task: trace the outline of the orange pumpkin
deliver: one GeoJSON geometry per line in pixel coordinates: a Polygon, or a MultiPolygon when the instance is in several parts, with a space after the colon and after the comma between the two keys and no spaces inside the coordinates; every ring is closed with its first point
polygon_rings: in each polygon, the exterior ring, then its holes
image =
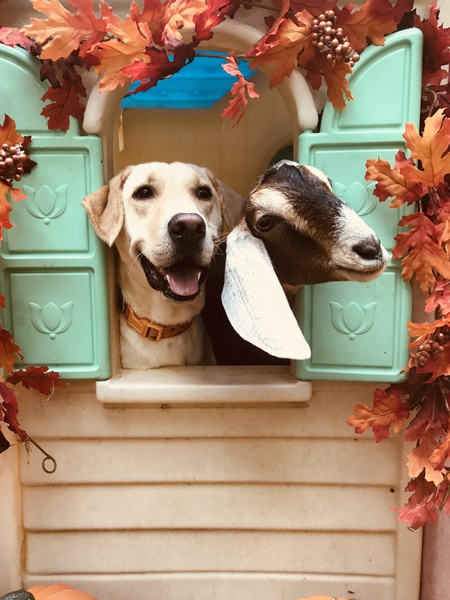
{"type": "Polygon", "coordinates": [[[65,584],[54,584],[52,585],[40,585],[32,587],[26,591],[30,592],[35,598],[35,600],[99,600],[87,592],[86,592],[65,584]]]}

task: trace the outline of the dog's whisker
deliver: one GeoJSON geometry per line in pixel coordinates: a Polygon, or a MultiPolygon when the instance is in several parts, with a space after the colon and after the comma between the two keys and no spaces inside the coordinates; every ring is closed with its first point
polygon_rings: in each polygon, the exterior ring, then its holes
{"type": "Polygon", "coordinates": [[[135,259],[133,261],[128,271],[128,275],[130,275],[132,269],[136,263],[140,258],[143,254],[142,252],[139,252],[135,259]]]}

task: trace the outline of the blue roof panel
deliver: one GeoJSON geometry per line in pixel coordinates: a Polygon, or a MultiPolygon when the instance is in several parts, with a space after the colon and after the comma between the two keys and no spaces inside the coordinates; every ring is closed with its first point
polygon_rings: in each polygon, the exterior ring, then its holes
{"type": "MultiPolygon", "coordinates": [[[[208,56],[200,55],[174,75],[158,82],[156,86],[146,91],[127,96],[121,101],[121,108],[157,108],[174,109],[209,108],[229,92],[236,79],[224,71],[221,65],[226,63],[223,53],[208,52],[208,56]]],[[[246,79],[250,79],[257,71],[250,69],[246,60],[238,60],[239,68],[246,79]]],[[[129,90],[135,89],[140,82],[135,82],[129,90]]]]}

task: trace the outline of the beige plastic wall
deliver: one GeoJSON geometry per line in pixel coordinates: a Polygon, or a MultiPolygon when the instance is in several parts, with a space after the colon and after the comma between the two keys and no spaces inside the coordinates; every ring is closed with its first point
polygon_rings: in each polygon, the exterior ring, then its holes
{"type": "MultiPolygon", "coordinates": [[[[97,400],[93,382],[75,382],[46,400],[24,390],[20,402],[21,424],[58,460],[58,470],[51,476],[41,470],[42,457],[35,449],[28,455],[23,447],[0,455],[0,593],[39,583],[64,582],[78,586],[106,600],[238,599],[259,600],[292,600],[318,593],[364,600],[419,600],[420,590],[421,532],[409,532],[405,524],[399,524],[392,509],[404,503],[402,491],[406,483],[405,448],[400,436],[376,445],[370,436],[356,437],[345,421],[357,401],[371,404],[374,384],[315,382],[309,404],[277,405],[276,390],[272,402],[251,407],[181,408],[127,406],[127,397],[119,408],[108,408],[97,400]]],[[[257,89],[266,91],[235,130],[219,119],[224,103],[208,113],[171,114],[169,127],[164,122],[166,116],[155,113],[144,117],[140,111],[123,115],[121,138],[116,137],[116,169],[127,163],[146,160],[187,160],[208,165],[225,181],[245,194],[273,153],[290,141],[290,116],[276,90],[270,93],[262,75],[257,89]]],[[[9,0],[7,11],[14,3],[18,11],[24,0],[9,0]]],[[[425,600],[444,600],[444,596],[429,596],[425,600]]]]}

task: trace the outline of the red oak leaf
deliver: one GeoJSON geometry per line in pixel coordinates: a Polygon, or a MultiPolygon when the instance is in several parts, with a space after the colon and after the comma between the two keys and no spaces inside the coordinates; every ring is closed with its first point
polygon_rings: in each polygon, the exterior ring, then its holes
{"type": "MultiPolygon", "coordinates": [[[[448,417],[447,402],[443,388],[438,382],[433,382],[419,385],[418,390],[410,394],[409,400],[410,404],[418,407],[415,415],[409,424],[405,431],[405,440],[415,442],[429,431],[437,427],[444,429],[447,427],[448,417]]],[[[411,370],[408,382],[411,382],[413,370],[411,370]]]]}
{"type": "Polygon", "coordinates": [[[374,406],[371,408],[363,404],[355,404],[354,407],[355,414],[350,417],[347,422],[350,426],[354,427],[356,434],[363,434],[367,429],[372,428],[375,439],[377,443],[384,439],[389,437],[391,427],[397,434],[403,427],[403,421],[409,417],[411,407],[409,403],[405,402],[398,396],[393,393],[388,395],[385,390],[377,389],[374,394],[374,406]]]}
{"type": "Polygon", "coordinates": [[[122,71],[125,75],[131,77],[133,81],[141,81],[140,85],[130,93],[136,93],[141,91],[145,91],[155,86],[160,80],[171,76],[180,70],[185,64],[193,59],[194,55],[193,44],[185,44],[174,39],[173,56],[173,60],[171,60],[166,52],[153,47],[147,48],[146,53],[151,62],[146,63],[136,61],[131,65],[123,68],[122,71]]]}
{"type": "Polygon", "coordinates": [[[423,84],[439,85],[443,79],[447,78],[449,72],[441,67],[450,63],[450,28],[443,28],[438,22],[439,10],[435,1],[430,6],[429,16],[423,22],[418,15],[414,15],[414,26],[422,31],[424,44],[423,53],[422,78],[423,84]]]}
{"type": "Polygon", "coordinates": [[[368,180],[373,180],[378,182],[374,189],[373,193],[382,201],[392,198],[390,207],[397,208],[406,203],[410,205],[416,202],[421,196],[421,186],[416,183],[409,183],[400,171],[400,165],[414,164],[413,159],[406,159],[405,155],[403,151],[399,151],[396,156],[396,164],[392,170],[388,161],[380,159],[369,159],[366,163],[366,173],[365,178],[368,180]]]}
{"type": "Polygon", "coordinates": [[[265,52],[270,48],[276,46],[279,42],[279,28],[284,23],[286,14],[292,4],[288,0],[280,0],[277,7],[280,11],[277,18],[272,20],[272,22],[266,34],[252,47],[246,52],[246,57],[250,58],[259,56],[265,52]]]}
{"type": "Polygon", "coordinates": [[[409,482],[405,490],[413,493],[403,508],[396,510],[399,514],[398,520],[408,522],[411,529],[417,529],[428,523],[433,523],[438,522],[440,501],[439,497],[440,493],[440,487],[437,488],[433,483],[425,480],[423,473],[419,477],[409,482]]]}
{"type": "Polygon", "coordinates": [[[436,379],[443,376],[450,376],[450,344],[445,344],[443,352],[437,352],[429,357],[424,365],[425,366],[417,366],[417,373],[431,373],[431,376],[428,381],[430,383],[436,379]]]}
{"type": "Polygon", "coordinates": [[[441,311],[443,316],[450,316],[450,281],[446,280],[439,280],[436,284],[431,294],[426,299],[425,304],[425,308],[427,312],[433,312],[439,307],[441,311]]]}
{"type": "Polygon", "coordinates": [[[444,469],[445,464],[450,457],[450,431],[448,431],[446,436],[438,448],[435,449],[431,454],[429,458],[430,462],[434,469],[440,471],[444,469]]]}
{"type": "Polygon", "coordinates": [[[20,352],[20,348],[14,341],[13,337],[10,332],[0,327],[0,366],[4,369],[6,373],[11,374],[13,370],[17,355],[23,358],[20,352]]]}
{"type": "Polygon", "coordinates": [[[224,21],[226,16],[232,16],[237,9],[237,6],[231,6],[227,0],[208,0],[206,9],[192,18],[195,25],[195,35],[193,41],[194,47],[198,46],[201,42],[211,39],[213,35],[212,29],[224,21]]]}
{"type": "Polygon", "coordinates": [[[44,117],[48,118],[48,127],[52,130],[67,130],[70,125],[70,117],[74,117],[82,120],[84,113],[84,107],[79,100],[80,97],[86,97],[86,90],[82,82],[81,77],[78,76],[71,79],[64,79],[60,88],[49,88],[42,98],[43,101],[50,100],[51,103],[46,105],[43,109],[41,113],[44,117]]]}
{"type": "Polygon", "coordinates": [[[444,119],[443,111],[441,108],[433,115],[425,120],[423,132],[421,136],[413,123],[406,123],[406,129],[403,136],[406,141],[406,146],[411,150],[411,156],[415,159],[420,160],[421,166],[420,170],[411,165],[407,165],[402,168],[401,172],[409,182],[421,183],[423,186],[438,187],[440,183],[444,181],[445,176],[450,172],[450,153],[447,153],[450,142],[450,119],[444,119]]]}
{"type": "Polygon", "coordinates": [[[440,447],[438,438],[446,433],[441,429],[428,430],[421,438],[420,443],[409,453],[407,464],[410,478],[417,478],[424,470],[424,476],[427,481],[432,482],[437,486],[443,481],[444,475],[441,469],[435,470],[430,461],[430,457],[434,451],[440,447]]]}
{"type": "Polygon", "coordinates": [[[106,32],[106,26],[103,20],[96,17],[92,4],[92,0],[69,0],[70,5],[75,9],[76,13],[72,13],[62,6],[59,0],[31,0],[34,9],[46,15],[46,19],[31,18],[30,23],[20,31],[29,37],[34,38],[40,44],[45,44],[40,54],[40,58],[55,60],[68,57],[84,40],[79,55],[84,56],[92,47],[96,43],[103,39],[106,32]]]}
{"type": "Polygon", "coordinates": [[[346,62],[340,63],[333,67],[327,59],[325,53],[320,53],[307,64],[307,79],[310,83],[313,89],[319,89],[322,83],[321,73],[323,74],[327,87],[327,95],[332,104],[335,109],[342,110],[345,108],[346,100],[352,100],[353,96],[349,89],[349,85],[346,78],[352,71],[351,67],[346,62]]]}
{"type": "Polygon", "coordinates": [[[6,381],[12,385],[15,385],[20,382],[25,387],[29,389],[33,389],[47,396],[53,393],[55,387],[65,386],[68,384],[59,381],[60,376],[59,373],[53,371],[49,371],[47,366],[43,366],[37,367],[33,366],[29,366],[24,370],[14,371],[13,375],[9,376],[6,381]]]}
{"type": "Polygon", "coordinates": [[[232,119],[237,119],[233,127],[239,123],[245,112],[248,102],[246,95],[248,94],[249,98],[256,98],[260,96],[254,89],[254,84],[250,82],[246,81],[239,69],[235,53],[230,51],[230,54],[227,58],[227,63],[221,66],[225,71],[231,75],[238,78],[238,81],[232,86],[231,91],[233,97],[228,106],[223,112],[221,116],[224,118],[228,117],[232,119]]]}
{"type": "Polygon", "coordinates": [[[10,430],[15,433],[25,442],[28,438],[28,434],[21,428],[17,417],[18,413],[17,395],[14,390],[6,385],[2,382],[0,382],[0,399],[1,397],[0,408],[3,413],[4,420],[10,430]]]}
{"type": "Polygon", "coordinates": [[[397,243],[393,250],[393,258],[398,259],[404,256],[402,263],[402,276],[405,281],[416,279],[424,293],[428,293],[433,287],[436,281],[436,272],[444,279],[450,279],[450,264],[448,256],[441,246],[437,238],[436,229],[431,220],[421,211],[403,216],[399,222],[399,226],[411,226],[409,230],[394,237],[397,243]]]}

